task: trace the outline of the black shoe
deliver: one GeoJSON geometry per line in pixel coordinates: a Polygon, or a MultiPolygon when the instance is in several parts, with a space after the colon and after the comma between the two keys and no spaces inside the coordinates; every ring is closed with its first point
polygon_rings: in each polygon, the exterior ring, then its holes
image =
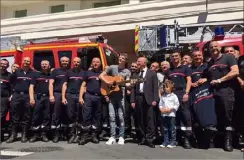
{"type": "Polygon", "coordinates": [[[103,131],[99,134],[99,138],[102,139],[106,136],[104,135],[107,135],[107,132],[105,130],[101,130],[103,131]]]}
{"type": "Polygon", "coordinates": [[[189,140],[186,138],[184,138],[183,141],[183,148],[187,149],[191,149],[192,147],[189,140]]]}
{"type": "Polygon", "coordinates": [[[28,142],[27,133],[27,126],[23,126],[22,132],[21,143],[25,143],[28,142]]]}
{"type": "Polygon", "coordinates": [[[240,135],[238,142],[240,146],[243,146],[244,144],[244,136],[242,135],[240,135]]]}
{"type": "Polygon", "coordinates": [[[76,135],[73,141],[73,143],[78,143],[80,137],[77,135],[76,135]]]}
{"type": "Polygon", "coordinates": [[[225,141],[224,150],[230,152],[234,151],[233,150],[232,141],[232,133],[230,132],[226,132],[225,135],[225,141]]]}
{"type": "Polygon", "coordinates": [[[146,139],[144,138],[142,138],[140,142],[139,141],[138,145],[145,145],[146,143],[146,139]]]}
{"type": "Polygon", "coordinates": [[[42,135],[42,141],[45,142],[49,142],[49,140],[45,132],[43,132],[42,135]]]}
{"type": "Polygon", "coordinates": [[[16,140],[17,134],[16,129],[14,129],[12,128],[11,136],[10,136],[6,142],[7,143],[12,143],[16,140]]]}
{"type": "Polygon", "coordinates": [[[150,148],[155,148],[155,146],[153,142],[152,141],[148,141],[147,144],[150,148]]]}
{"type": "Polygon", "coordinates": [[[99,139],[98,139],[96,134],[93,134],[92,137],[92,142],[96,144],[100,143],[99,142],[99,139]]]}
{"type": "Polygon", "coordinates": [[[73,143],[73,142],[76,137],[76,135],[74,134],[69,138],[68,143],[69,144],[73,143]]]}
{"type": "Polygon", "coordinates": [[[60,138],[59,132],[57,131],[56,131],[53,139],[53,143],[58,143],[60,138]]]}
{"type": "Polygon", "coordinates": [[[36,132],[31,138],[29,141],[31,143],[33,143],[37,141],[38,134],[36,132]]]}
{"type": "Polygon", "coordinates": [[[88,136],[84,135],[82,137],[81,135],[80,141],[79,139],[78,145],[85,145],[88,141],[87,137],[88,136]]]}

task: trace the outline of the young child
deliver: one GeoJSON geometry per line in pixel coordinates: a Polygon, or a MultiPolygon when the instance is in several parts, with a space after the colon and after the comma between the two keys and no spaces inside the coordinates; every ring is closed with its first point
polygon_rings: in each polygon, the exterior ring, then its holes
{"type": "Polygon", "coordinates": [[[165,147],[169,148],[173,148],[176,147],[176,133],[175,122],[176,112],[179,107],[179,101],[176,95],[173,93],[174,85],[172,81],[166,80],[163,86],[164,93],[163,94],[160,99],[159,105],[159,109],[161,113],[161,118],[164,120],[160,122],[163,122],[164,135],[164,139],[162,145],[160,145],[161,148],[165,147]]]}

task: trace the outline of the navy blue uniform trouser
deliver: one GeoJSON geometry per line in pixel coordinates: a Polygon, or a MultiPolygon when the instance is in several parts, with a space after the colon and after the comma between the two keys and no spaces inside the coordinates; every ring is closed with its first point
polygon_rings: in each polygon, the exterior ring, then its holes
{"type": "Polygon", "coordinates": [[[40,129],[44,130],[48,130],[50,128],[51,118],[51,111],[49,98],[48,94],[44,94],[38,93],[36,94],[35,95],[35,106],[33,115],[32,120],[32,129],[35,130],[40,130],[40,129]]]}
{"type": "Polygon", "coordinates": [[[72,127],[76,125],[76,122],[80,122],[82,121],[82,117],[81,110],[79,103],[79,94],[74,94],[68,93],[67,92],[66,97],[68,103],[65,107],[64,105],[64,113],[66,113],[66,116],[64,118],[65,122],[64,120],[63,124],[67,124],[70,127],[72,127]]]}
{"type": "Polygon", "coordinates": [[[7,111],[8,113],[10,103],[9,102],[9,97],[1,97],[1,128],[5,126],[7,111]]]}
{"type": "Polygon", "coordinates": [[[223,88],[216,90],[215,89],[214,95],[216,107],[217,123],[217,125],[218,129],[223,130],[227,130],[231,131],[233,130],[232,125],[232,119],[234,104],[235,100],[234,95],[234,90],[230,88],[226,87],[228,88],[223,88]]]}
{"type": "MultiPolygon", "coordinates": [[[[183,95],[186,93],[183,91],[175,91],[174,93],[176,94],[180,103],[179,109],[177,110],[176,115],[176,125],[178,129],[180,126],[180,129],[184,135],[184,136],[188,137],[192,135],[192,129],[191,114],[189,105],[189,101],[185,102],[183,102],[183,95]]],[[[189,97],[190,99],[190,96],[189,97]]]]}
{"type": "Polygon", "coordinates": [[[30,107],[30,102],[29,104],[30,99],[29,98],[29,94],[27,93],[14,93],[12,97],[10,105],[11,107],[11,120],[13,127],[17,127],[21,122],[22,127],[27,127],[29,125],[29,121],[31,116],[30,107]]]}
{"type": "Polygon", "coordinates": [[[83,118],[82,128],[87,131],[91,128],[97,132],[100,131],[101,127],[101,117],[102,113],[101,108],[101,97],[96,95],[92,95],[88,93],[86,93],[84,97],[85,104],[82,106],[82,110],[83,118]]]}
{"type": "Polygon", "coordinates": [[[62,109],[63,106],[61,97],[61,93],[57,92],[54,92],[54,96],[55,100],[52,111],[52,121],[51,128],[54,129],[60,129],[61,125],[61,121],[62,109]]]}

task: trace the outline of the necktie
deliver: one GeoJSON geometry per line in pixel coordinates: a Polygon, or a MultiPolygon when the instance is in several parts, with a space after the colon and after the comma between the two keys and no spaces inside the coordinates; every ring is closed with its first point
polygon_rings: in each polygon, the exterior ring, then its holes
{"type": "Polygon", "coordinates": [[[141,69],[139,78],[143,78],[143,74],[144,70],[142,70],[141,69]]]}

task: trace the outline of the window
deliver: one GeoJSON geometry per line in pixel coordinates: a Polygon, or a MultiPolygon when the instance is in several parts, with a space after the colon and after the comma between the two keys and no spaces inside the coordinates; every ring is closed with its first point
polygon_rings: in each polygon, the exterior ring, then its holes
{"type": "Polygon", "coordinates": [[[106,48],[104,48],[104,52],[106,57],[107,64],[108,66],[113,65],[119,64],[118,63],[118,56],[110,50],[106,48]]]}
{"type": "MultiPolygon", "coordinates": [[[[72,51],[70,50],[66,50],[62,51],[58,51],[59,64],[61,65],[61,63],[60,59],[65,56],[66,58],[67,56],[70,60],[71,62],[72,55],[72,51]]],[[[69,66],[70,68],[71,64],[70,62],[69,66]]]]}
{"type": "Polygon", "coordinates": [[[59,5],[55,6],[51,6],[50,11],[50,13],[55,13],[64,12],[65,10],[65,5],[59,5]]]}
{"type": "Polygon", "coordinates": [[[15,18],[26,17],[27,15],[27,10],[18,10],[14,12],[14,16],[15,18]]]}
{"type": "Polygon", "coordinates": [[[121,1],[111,1],[113,2],[108,2],[98,3],[94,3],[93,6],[94,8],[105,7],[119,5],[121,4],[121,1]]]}
{"type": "Polygon", "coordinates": [[[44,60],[48,60],[50,63],[51,68],[55,68],[55,65],[53,53],[51,50],[44,50],[40,51],[34,51],[33,64],[34,69],[35,69],[39,71],[41,70],[41,61],[44,60]]]}
{"type": "Polygon", "coordinates": [[[93,58],[98,57],[96,58],[100,58],[100,53],[97,47],[85,47],[83,48],[78,48],[77,51],[77,56],[81,58],[81,67],[83,70],[87,70],[90,66],[91,68],[91,63],[93,58]]]}

